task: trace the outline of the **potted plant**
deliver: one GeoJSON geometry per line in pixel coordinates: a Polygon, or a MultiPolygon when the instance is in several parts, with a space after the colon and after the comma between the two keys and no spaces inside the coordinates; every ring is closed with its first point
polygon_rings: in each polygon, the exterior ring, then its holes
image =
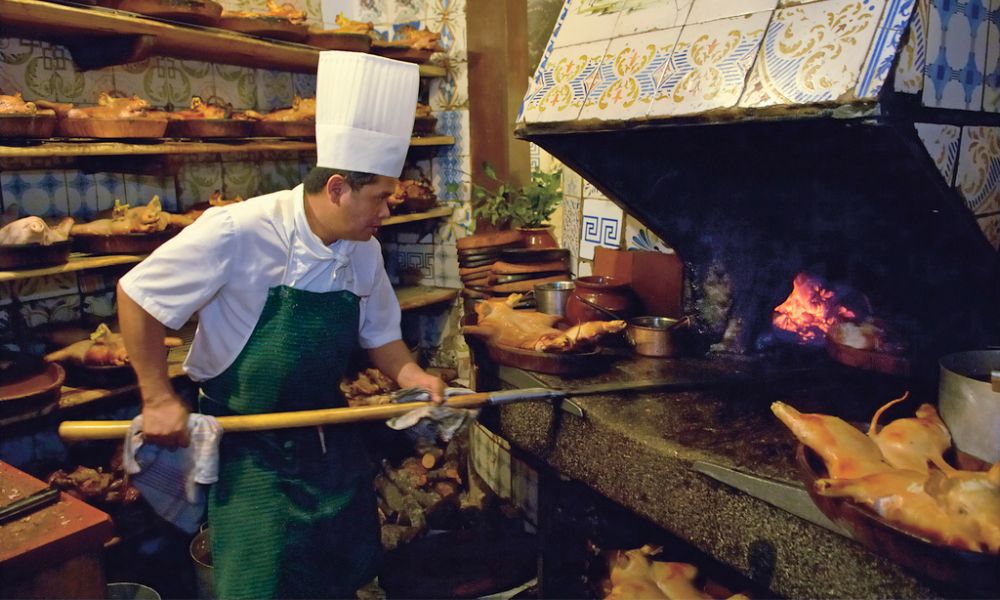
{"type": "Polygon", "coordinates": [[[540,171],[532,171],[530,183],[519,188],[511,186],[497,178],[495,170],[489,163],[483,163],[483,172],[497,184],[493,191],[473,183],[473,216],[488,222],[495,227],[502,228],[514,227],[522,232],[522,236],[527,247],[558,247],[550,227],[546,223],[562,199],[561,184],[561,172],[547,173],[540,171]]]}

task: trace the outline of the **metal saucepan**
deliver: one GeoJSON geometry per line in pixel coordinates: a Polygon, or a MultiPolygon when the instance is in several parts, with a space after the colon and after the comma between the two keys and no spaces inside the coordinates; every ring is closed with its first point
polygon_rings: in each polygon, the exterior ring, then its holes
{"type": "Polygon", "coordinates": [[[673,357],[679,352],[675,337],[676,330],[689,324],[691,320],[687,317],[679,319],[655,316],[640,316],[629,320],[626,330],[626,339],[637,354],[652,357],[673,357]]]}
{"type": "Polygon", "coordinates": [[[941,415],[951,434],[955,447],[990,463],[1000,461],[1000,349],[962,352],[945,356],[940,361],[939,408],[941,415]]]}

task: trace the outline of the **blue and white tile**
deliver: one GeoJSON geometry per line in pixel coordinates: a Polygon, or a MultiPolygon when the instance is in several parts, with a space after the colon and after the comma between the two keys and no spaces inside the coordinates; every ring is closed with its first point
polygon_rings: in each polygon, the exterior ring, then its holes
{"type": "Polygon", "coordinates": [[[983,110],[987,112],[1000,112],[1000,0],[990,0],[990,13],[988,26],[983,105],[983,110]]]}
{"type": "Polygon", "coordinates": [[[468,110],[468,63],[464,61],[449,61],[444,66],[446,73],[444,77],[436,77],[429,83],[428,102],[434,112],[458,110],[468,110]]]}
{"type": "Polygon", "coordinates": [[[231,104],[234,109],[241,110],[256,109],[258,105],[257,70],[253,68],[232,65],[214,64],[213,69],[214,94],[213,99],[223,104],[231,104]]]}
{"type": "Polygon", "coordinates": [[[982,110],[987,46],[989,12],[982,0],[931,0],[927,39],[927,54],[922,102],[924,106],[978,111],[982,110]]]}
{"type": "Polygon", "coordinates": [[[316,95],[316,74],[294,73],[292,74],[294,94],[304,98],[314,98],[316,95]]]}
{"type": "Polygon", "coordinates": [[[961,145],[955,183],[966,202],[967,207],[974,213],[979,213],[989,198],[998,191],[1000,183],[1000,127],[963,127],[961,145]]]}
{"type": "Polygon", "coordinates": [[[302,179],[299,162],[288,160],[279,160],[275,161],[263,161],[259,163],[260,179],[258,193],[265,194],[295,187],[302,179]]]}
{"type": "Polygon", "coordinates": [[[951,187],[958,157],[961,132],[961,128],[957,126],[928,123],[916,123],[915,127],[918,135],[930,156],[934,161],[949,187],[951,187]]]}
{"type": "Polygon", "coordinates": [[[3,37],[0,41],[0,88],[6,93],[21,92],[26,100],[44,99],[79,104],[95,104],[99,93],[113,89],[112,68],[107,68],[84,73],[77,70],[70,54],[64,46],[38,40],[3,37]]]}
{"type": "Polygon", "coordinates": [[[903,93],[918,94],[922,92],[924,80],[924,71],[926,63],[926,29],[929,16],[929,0],[917,0],[915,6],[908,30],[908,38],[900,53],[894,79],[894,91],[903,93]]]}
{"type": "Polygon", "coordinates": [[[195,204],[206,202],[215,190],[221,190],[223,181],[221,163],[215,160],[200,162],[196,160],[189,160],[182,164],[177,177],[179,191],[178,200],[182,211],[195,204]]]}
{"type": "Polygon", "coordinates": [[[580,254],[581,228],[581,210],[582,200],[577,197],[564,197],[562,208],[562,244],[570,253],[570,264],[576,264],[580,254]]]}
{"type": "Polygon", "coordinates": [[[399,277],[403,278],[405,273],[419,271],[422,283],[426,281],[426,285],[432,285],[435,277],[435,253],[433,244],[422,243],[404,244],[399,244],[395,253],[396,272],[399,277]]]}
{"type": "Polygon", "coordinates": [[[436,228],[433,239],[435,244],[455,244],[457,240],[472,234],[474,230],[474,223],[471,206],[469,203],[453,205],[453,212],[436,228]]]}
{"type": "Polygon", "coordinates": [[[80,294],[74,294],[29,302],[21,305],[20,312],[22,318],[28,327],[37,327],[45,324],[71,322],[80,320],[80,294]]]}
{"type": "Polygon", "coordinates": [[[860,98],[879,98],[889,73],[896,62],[896,58],[906,26],[909,22],[914,6],[915,0],[889,0],[884,12],[880,27],[878,27],[862,69],[862,73],[855,90],[855,97],[860,98]]]}
{"type": "Polygon", "coordinates": [[[578,262],[576,268],[575,277],[585,277],[593,275],[593,265],[592,260],[589,260],[581,258],[578,262]]]}
{"type": "Polygon", "coordinates": [[[578,119],[627,120],[643,117],[649,110],[659,82],[657,78],[670,58],[670,51],[682,28],[674,28],[666,31],[654,31],[612,40],[599,67],[589,76],[582,80],[588,94],[578,119]]]}
{"type": "Polygon", "coordinates": [[[692,114],[735,106],[743,91],[747,75],[756,57],[770,17],[771,12],[760,12],[752,14],[685,26],[670,56],[669,63],[657,74],[658,86],[649,112],[649,116],[663,116],[692,114]]]}
{"type": "Polygon", "coordinates": [[[266,112],[277,109],[292,107],[294,94],[292,80],[292,74],[289,72],[275,71],[263,69],[256,69],[258,111],[266,112]]]}
{"type": "Polygon", "coordinates": [[[977,222],[984,235],[994,248],[1000,250],[1000,215],[992,215],[990,216],[977,218],[977,222]]]}
{"type": "Polygon", "coordinates": [[[92,294],[84,295],[82,301],[82,313],[88,315],[104,318],[111,318],[116,314],[115,299],[115,291],[109,291],[101,294],[92,294]]]}
{"type": "Polygon", "coordinates": [[[121,173],[100,172],[94,174],[94,180],[96,185],[97,203],[97,212],[109,211],[114,207],[116,200],[123,202],[127,202],[124,177],[121,173]]]}
{"type": "Polygon", "coordinates": [[[386,21],[390,20],[392,16],[389,12],[393,3],[391,0],[354,0],[356,3],[356,20],[378,22],[386,21]]]}
{"type": "Polygon", "coordinates": [[[457,250],[454,242],[450,243],[435,244],[435,260],[437,268],[434,275],[434,285],[440,287],[452,288],[457,289],[463,287],[458,273],[458,265],[457,250]]]}
{"type": "Polygon", "coordinates": [[[388,42],[392,40],[392,35],[393,31],[391,23],[389,24],[375,24],[373,29],[370,33],[374,39],[384,42],[388,42]]]}
{"type": "Polygon", "coordinates": [[[583,185],[582,190],[582,198],[587,199],[589,198],[606,199],[608,198],[597,188],[591,183],[585,179],[582,180],[583,185]]]}
{"type": "Polygon", "coordinates": [[[565,200],[571,198],[579,200],[582,196],[583,180],[581,176],[566,165],[563,165],[563,172],[562,176],[563,186],[563,194],[565,200]]]}
{"type": "Polygon", "coordinates": [[[419,19],[409,19],[411,20],[394,21],[391,26],[392,29],[390,39],[392,41],[398,41],[406,38],[407,31],[412,30],[420,30],[424,28],[422,21],[419,19]]]}
{"type": "Polygon", "coordinates": [[[79,289],[75,273],[60,273],[60,274],[17,280],[12,283],[12,294],[22,302],[66,296],[70,294],[79,294],[79,289]]]}
{"type": "Polygon", "coordinates": [[[694,0],[691,4],[690,11],[684,23],[690,25],[726,19],[733,17],[762,12],[773,12],[778,4],[778,0],[743,0],[736,2],[729,0],[694,0]]]}
{"type": "Polygon", "coordinates": [[[605,7],[588,0],[568,0],[566,7],[568,11],[562,23],[554,44],[555,49],[582,44],[589,44],[600,40],[607,41],[614,37],[615,29],[621,13],[617,10],[607,11],[605,7]]]}
{"type": "Polygon", "coordinates": [[[256,196],[261,185],[261,170],[257,164],[251,162],[237,161],[223,161],[222,166],[223,181],[222,188],[224,197],[228,198],[236,196],[240,196],[245,199],[256,196]]]}
{"type": "Polygon", "coordinates": [[[590,260],[594,258],[594,249],[599,246],[617,249],[621,246],[622,235],[624,231],[624,211],[611,201],[593,198],[585,198],[582,204],[580,248],[580,257],[590,260]]]}
{"type": "Polygon", "coordinates": [[[175,183],[172,177],[145,175],[124,174],[126,202],[132,206],[140,206],[149,204],[155,195],[159,197],[163,210],[175,212],[178,208],[175,183]]]}
{"type": "Polygon", "coordinates": [[[440,35],[439,45],[444,48],[447,56],[453,60],[467,60],[467,32],[464,2],[457,2],[446,0],[429,0],[427,4],[425,23],[429,29],[440,35]]]}
{"type": "Polygon", "coordinates": [[[16,203],[20,216],[60,217],[69,215],[69,209],[64,171],[5,171],[0,174],[0,184],[5,204],[16,203]]]}
{"type": "Polygon", "coordinates": [[[423,19],[425,12],[424,0],[394,0],[394,14],[391,20],[398,22],[417,20],[423,19]]]}
{"type": "Polygon", "coordinates": [[[600,84],[600,66],[604,59],[609,42],[605,40],[591,43],[555,49],[550,57],[538,84],[530,87],[524,105],[522,115],[523,120],[528,123],[541,122],[571,121],[577,119],[590,91],[600,84]]]}
{"type": "Polygon", "coordinates": [[[99,210],[97,184],[94,175],[77,170],[65,171],[67,199],[69,215],[81,223],[96,219],[99,210]]]}
{"type": "Polygon", "coordinates": [[[779,9],[774,14],[739,105],[750,108],[836,101],[852,93],[861,75],[861,70],[887,0],[822,0],[816,2],[779,9]]]}
{"type": "MultiPolygon", "coordinates": [[[[669,0],[649,3],[637,3],[630,5],[620,12],[613,34],[614,38],[667,29],[683,26],[693,5],[707,0],[669,0]]],[[[744,0],[738,4],[749,4],[750,0],[744,0]]],[[[777,0],[764,0],[773,3],[777,0]]]]}
{"type": "Polygon", "coordinates": [[[452,111],[443,111],[436,114],[437,119],[436,129],[439,134],[454,137],[455,143],[450,147],[459,155],[471,155],[470,140],[470,131],[469,110],[454,110],[452,111]]]}
{"type": "Polygon", "coordinates": [[[652,251],[664,253],[673,253],[673,249],[646,226],[637,219],[630,215],[626,215],[625,234],[625,248],[628,250],[635,250],[652,251]]]}

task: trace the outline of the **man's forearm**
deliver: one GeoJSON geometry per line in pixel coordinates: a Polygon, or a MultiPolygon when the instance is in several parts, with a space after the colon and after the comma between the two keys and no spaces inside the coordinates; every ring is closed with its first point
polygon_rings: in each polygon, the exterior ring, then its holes
{"type": "Polygon", "coordinates": [[[124,292],[119,285],[117,292],[119,323],[131,364],[135,370],[144,402],[165,396],[173,395],[174,391],[167,370],[167,349],[164,344],[165,327],[124,292]]]}
{"type": "Polygon", "coordinates": [[[419,370],[406,346],[400,339],[370,350],[368,352],[374,366],[386,375],[403,385],[399,380],[401,373],[405,379],[407,369],[415,368],[419,370]]]}

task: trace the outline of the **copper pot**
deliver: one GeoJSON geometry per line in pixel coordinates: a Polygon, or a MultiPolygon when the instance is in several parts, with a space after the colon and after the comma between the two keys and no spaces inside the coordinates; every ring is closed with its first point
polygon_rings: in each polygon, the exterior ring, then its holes
{"type": "Polygon", "coordinates": [[[671,357],[678,355],[678,346],[674,331],[690,323],[688,318],[678,319],[655,316],[640,316],[630,320],[626,329],[626,339],[633,348],[636,354],[653,357],[671,357]]]}
{"type": "Polygon", "coordinates": [[[607,276],[586,276],[575,279],[575,290],[568,298],[565,309],[566,320],[573,324],[597,320],[624,320],[630,317],[633,304],[629,285],[622,280],[607,276]]]}

